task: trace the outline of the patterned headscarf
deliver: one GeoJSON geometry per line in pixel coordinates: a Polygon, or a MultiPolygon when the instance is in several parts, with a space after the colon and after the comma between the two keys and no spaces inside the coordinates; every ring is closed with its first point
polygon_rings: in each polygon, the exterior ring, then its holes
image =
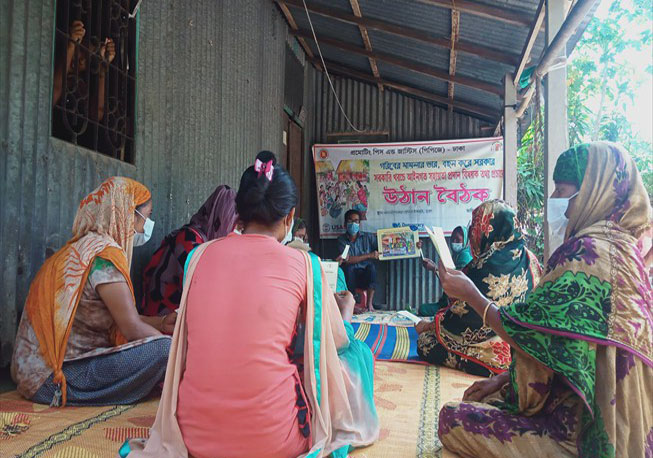
{"type": "Polygon", "coordinates": [[[143,294],[141,312],[146,315],[153,316],[165,314],[177,311],[183,290],[183,275],[184,267],[188,254],[197,246],[208,241],[226,236],[233,229],[237,219],[235,204],[236,192],[228,186],[220,184],[193,217],[188,224],[168,234],[153,255],[143,272],[143,294]]]}
{"type": "MultiPolygon", "coordinates": [[[[108,179],[81,201],[73,226],[73,236],[69,242],[47,260],[38,272],[30,287],[26,302],[24,319],[32,327],[40,345],[40,353],[45,363],[54,371],[54,383],[61,385],[62,403],[66,403],[66,382],[62,367],[73,319],[94,259],[100,257],[109,261],[122,273],[133,295],[133,288],[129,276],[134,233],[135,208],[151,200],[149,189],[130,178],[113,177],[108,179]]],[[[111,337],[115,344],[124,343],[124,339],[114,327],[111,337]]]]}
{"type": "MultiPolygon", "coordinates": [[[[653,368],[653,294],[637,239],[652,224],[652,209],[640,175],[631,157],[619,145],[595,141],[587,146],[587,167],[578,196],[571,205],[566,241],[550,256],[545,277],[525,302],[501,309],[502,321],[506,332],[527,352],[563,378],[583,400],[592,416],[600,409],[603,418],[615,418],[615,406],[596,389],[596,345],[615,346],[622,349],[627,358],[637,357],[653,368]]],[[[581,431],[595,431],[602,426],[589,416],[581,431]]],[[[630,369],[625,367],[622,380],[630,369]]],[[[590,435],[580,441],[590,440],[590,435]]]]}
{"type": "Polygon", "coordinates": [[[560,155],[556,163],[553,175],[554,182],[560,182],[573,184],[580,188],[587,168],[588,158],[589,144],[582,144],[567,150],[560,155]]]}
{"type": "MultiPolygon", "coordinates": [[[[538,282],[541,271],[537,259],[525,248],[524,239],[519,227],[514,209],[502,200],[491,200],[483,203],[473,211],[469,234],[469,241],[473,258],[464,271],[482,293],[501,307],[509,305],[516,301],[523,301],[538,282]]],[[[449,306],[438,312],[435,318],[440,342],[447,350],[483,366],[494,372],[501,372],[507,369],[510,362],[510,352],[509,345],[501,340],[489,327],[483,327],[482,318],[464,301],[450,300],[449,306]],[[464,339],[463,346],[449,335],[464,339]],[[439,332],[440,328],[444,328],[447,332],[439,332]]]]}
{"type": "Polygon", "coordinates": [[[235,202],[236,191],[228,186],[224,185],[219,185],[209,197],[195,215],[192,217],[188,226],[198,231],[204,238],[204,242],[209,241],[214,239],[223,237],[233,230],[237,217],[235,202]]]}

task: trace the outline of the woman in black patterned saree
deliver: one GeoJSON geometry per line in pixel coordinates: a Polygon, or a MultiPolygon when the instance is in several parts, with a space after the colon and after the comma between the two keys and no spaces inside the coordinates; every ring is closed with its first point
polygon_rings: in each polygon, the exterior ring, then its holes
{"type": "MultiPolygon", "coordinates": [[[[514,209],[503,201],[493,200],[482,204],[473,211],[469,238],[473,259],[463,271],[474,283],[479,290],[500,306],[509,305],[516,301],[522,301],[538,283],[541,271],[540,265],[535,257],[525,246],[524,239],[519,227],[514,209]]],[[[431,323],[423,321],[415,325],[419,334],[418,353],[423,360],[433,364],[448,366],[474,375],[487,376],[506,371],[511,361],[510,347],[488,327],[484,326],[482,318],[472,311],[464,301],[450,300],[448,306],[438,311],[431,323]]],[[[426,258],[424,266],[435,273],[437,265],[426,258]]]]}

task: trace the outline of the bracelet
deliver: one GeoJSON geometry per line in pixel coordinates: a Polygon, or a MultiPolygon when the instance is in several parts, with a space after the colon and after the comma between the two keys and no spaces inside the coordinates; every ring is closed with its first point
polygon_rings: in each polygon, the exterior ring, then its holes
{"type": "Polygon", "coordinates": [[[483,323],[483,327],[486,327],[486,318],[488,310],[490,307],[490,306],[494,304],[494,302],[490,301],[485,307],[483,312],[482,319],[483,323]]]}
{"type": "Polygon", "coordinates": [[[166,315],[164,315],[161,317],[161,321],[159,326],[159,330],[162,334],[163,332],[164,327],[164,323],[166,316],[166,315]]]}

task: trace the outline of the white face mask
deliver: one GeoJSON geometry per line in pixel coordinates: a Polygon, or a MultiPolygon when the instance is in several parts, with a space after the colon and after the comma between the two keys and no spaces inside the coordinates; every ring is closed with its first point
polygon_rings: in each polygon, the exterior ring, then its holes
{"type": "Polygon", "coordinates": [[[281,242],[282,245],[285,245],[289,243],[293,240],[292,231],[294,225],[294,221],[293,221],[290,226],[284,238],[281,242]]]}
{"type": "Polygon", "coordinates": [[[463,249],[463,244],[461,243],[451,243],[451,248],[452,252],[457,253],[461,252],[463,249]]]}
{"type": "Polygon", "coordinates": [[[155,222],[149,218],[144,217],[138,210],[135,210],[138,215],[142,217],[145,221],[144,226],[144,233],[135,232],[133,243],[134,246],[141,246],[148,242],[152,235],[155,222]]]}
{"type": "Polygon", "coordinates": [[[568,222],[567,216],[565,216],[570,200],[577,196],[579,192],[577,192],[568,198],[549,198],[547,202],[547,219],[549,227],[549,251],[552,253],[563,244],[568,222]]]}

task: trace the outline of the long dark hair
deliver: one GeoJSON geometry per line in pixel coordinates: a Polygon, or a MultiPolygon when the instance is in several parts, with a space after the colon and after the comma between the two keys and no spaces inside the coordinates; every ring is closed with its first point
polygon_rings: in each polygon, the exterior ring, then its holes
{"type": "Polygon", "coordinates": [[[257,154],[256,159],[262,162],[264,169],[268,162],[272,161],[273,170],[272,179],[268,179],[265,172],[260,173],[256,171],[254,165],[247,168],[241,178],[239,189],[236,198],[236,205],[238,214],[243,223],[255,222],[269,226],[276,223],[289,214],[298,203],[297,189],[293,179],[289,174],[277,161],[275,155],[269,151],[263,151],[257,154]]]}

